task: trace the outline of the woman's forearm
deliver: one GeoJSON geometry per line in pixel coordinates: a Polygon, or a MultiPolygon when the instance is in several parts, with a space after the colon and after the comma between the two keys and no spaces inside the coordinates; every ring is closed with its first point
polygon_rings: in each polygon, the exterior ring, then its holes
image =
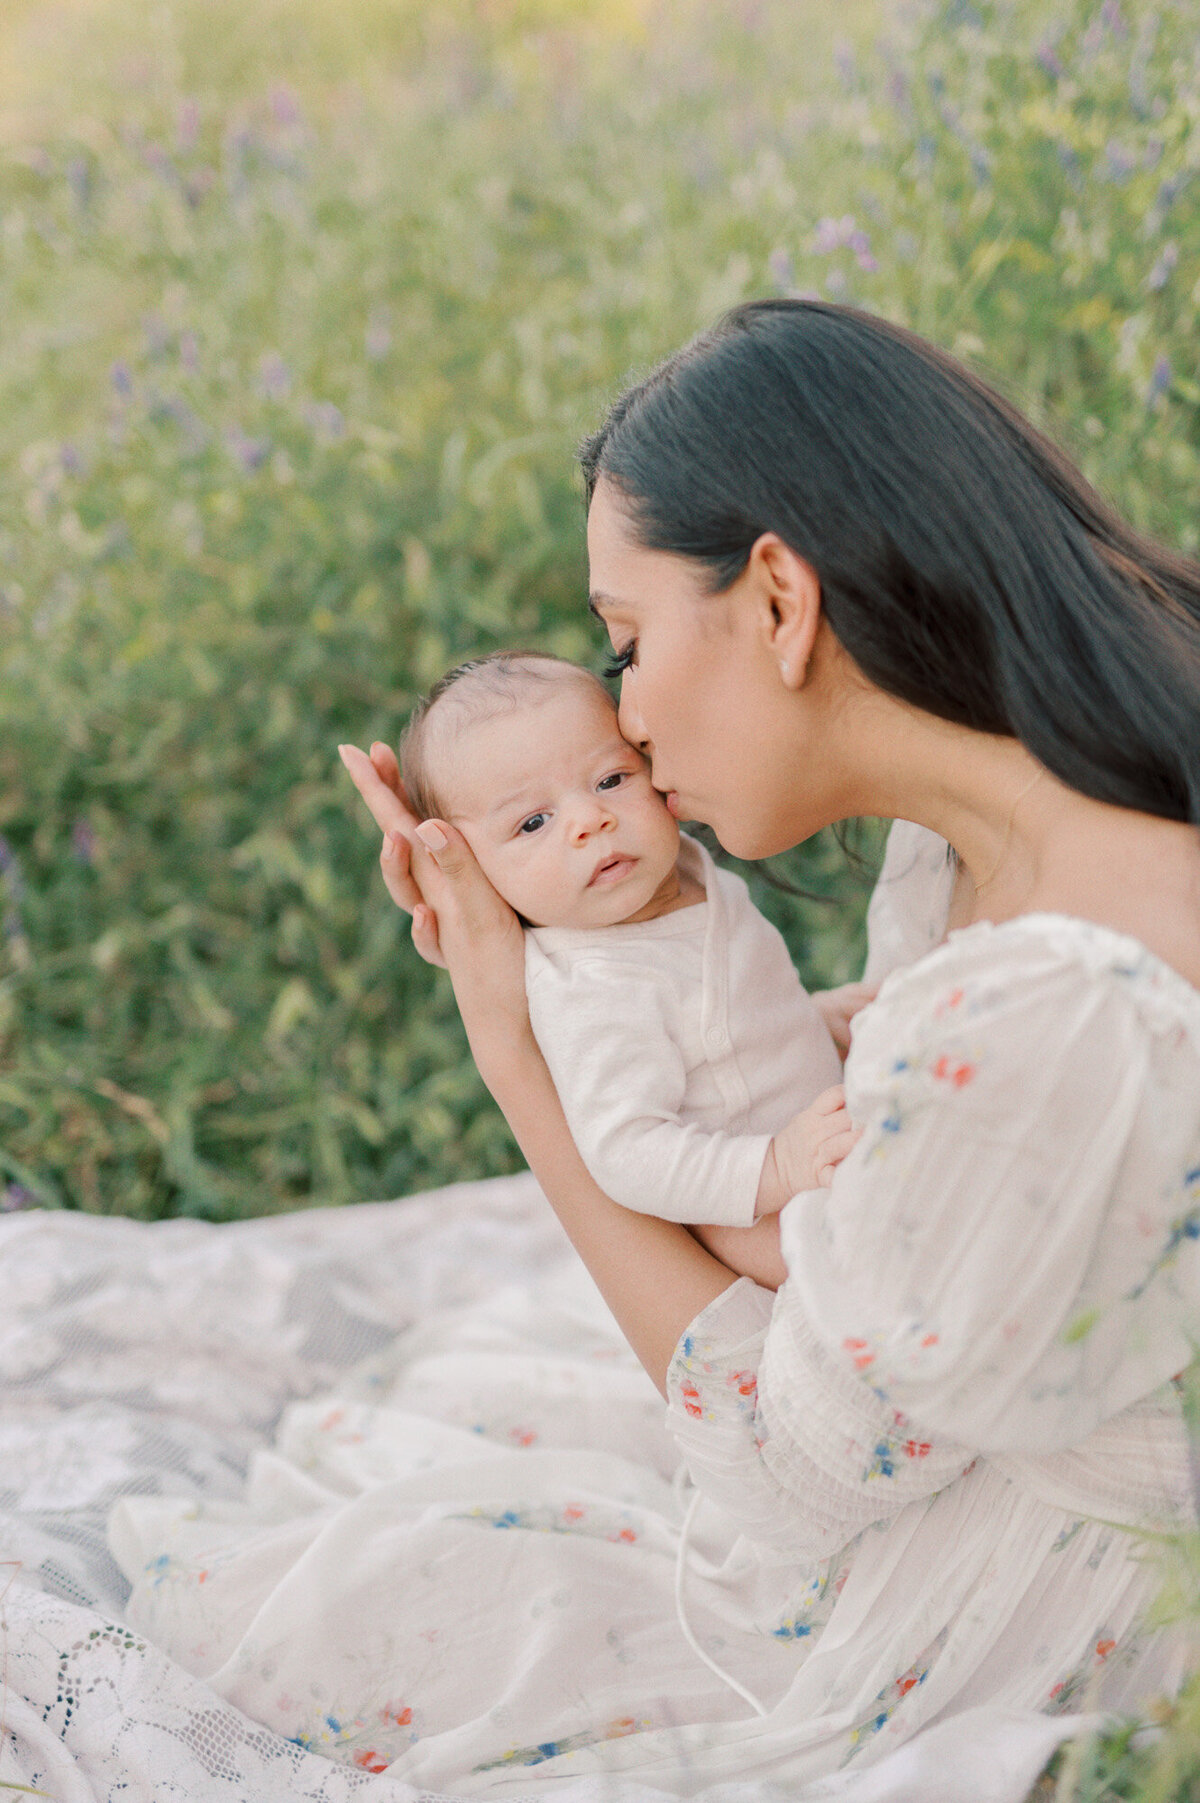
{"type": "Polygon", "coordinates": [[[666,1372],[680,1335],[697,1314],[736,1280],[736,1273],[709,1254],[683,1225],[630,1211],[606,1196],[588,1172],[575,1145],[550,1074],[531,1030],[515,1038],[506,1032],[503,1045],[471,1042],[482,1076],[505,1115],[527,1161],[630,1344],[659,1389],[665,1391],[666,1372]]]}

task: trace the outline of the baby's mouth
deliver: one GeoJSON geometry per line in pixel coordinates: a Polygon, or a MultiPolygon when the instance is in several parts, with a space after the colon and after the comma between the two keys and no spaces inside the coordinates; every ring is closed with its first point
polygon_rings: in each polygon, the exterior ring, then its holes
{"type": "Polygon", "coordinates": [[[589,881],[588,886],[606,885],[621,880],[632,871],[636,862],[635,858],[627,854],[613,853],[598,865],[589,881]]]}

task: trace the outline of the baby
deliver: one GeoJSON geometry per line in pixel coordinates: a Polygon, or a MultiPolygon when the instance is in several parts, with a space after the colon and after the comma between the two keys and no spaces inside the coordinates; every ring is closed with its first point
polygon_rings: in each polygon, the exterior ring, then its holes
{"type": "MultiPolygon", "coordinates": [[[[745,1227],[829,1178],[856,1138],[844,1110],[838,1052],[822,1014],[801,985],[781,936],[753,906],[743,879],[718,868],[701,845],[681,834],[640,753],[620,735],[615,702],[597,677],[577,666],[541,653],[511,652],[464,664],[443,676],[411,718],[400,747],[405,786],[419,817],[447,819],[460,830],[488,878],[526,924],[526,984],[532,1024],[584,1163],[605,1193],[631,1209],[681,1222],[745,1227]]],[[[838,1017],[837,991],[829,992],[830,1020],[838,1017]]]]}

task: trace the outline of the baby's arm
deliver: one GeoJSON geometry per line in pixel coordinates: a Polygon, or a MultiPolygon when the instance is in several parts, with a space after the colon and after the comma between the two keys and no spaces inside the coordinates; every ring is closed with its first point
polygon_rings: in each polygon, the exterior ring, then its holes
{"type": "Polygon", "coordinates": [[[719,1223],[745,1228],[753,1224],[771,1141],[770,1134],[739,1134],[707,1129],[681,1118],[689,1078],[683,1053],[672,1037],[664,994],[653,978],[609,960],[581,960],[565,972],[546,961],[534,946],[527,962],[527,986],[533,1030],[554,1080],[578,1149],[593,1178],[613,1199],[636,1211],[688,1224],[719,1223]]]}

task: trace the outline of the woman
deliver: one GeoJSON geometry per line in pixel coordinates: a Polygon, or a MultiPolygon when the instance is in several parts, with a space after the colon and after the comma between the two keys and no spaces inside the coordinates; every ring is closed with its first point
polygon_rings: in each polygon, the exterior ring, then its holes
{"type": "MultiPolygon", "coordinates": [[[[1051,1710],[1079,1693],[1128,1709],[1179,1681],[1179,1648],[1144,1620],[1155,1585],[1135,1530],[1190,1522],[1192,1506],[1175,1376],[1190,1359],[1200,1301],[1200,573],[1118,523],[1063,458],[991,391],[914,336],[863,315],[814,303],[769,302],[742,307],[624,397],[584,452],[593,604],[623,667],[621,721],[681,818],[705,820],[738,856],[770,856],[842,818],[872,813],[918,824],[894,836],[889,869],[924,858],[925,917],[904,912],[920,883],[901,877],[890,902],[893,964],[935,947],[892,975],[857,1024],[846,1089],[863,1138],[827,1191],[800,1196],[748,1245],[623,1211],[595,1189],[577,1155],[525,1015],[520,928],[447,822],[415,822],[385,747],[347,760],[384,835],[383,872],[424,956],[448,966],[476,1059],[546,1193],[646,1371],[669,1398],[669,1424],[700,1491],[703,1550],[688,1580],[704,1657],[728,1673],[761,1718],[697,1678],[633,1676],[647,1705],[589,1732],[621,1687],[591,1648],[572,1666],[571,1598],[555,1655],[581,1692],[576,1716],[548,1709],[544,1740],[473,1764],[489,1790],[505,1763],[541,1763],[538,1778],[621,1769],[685,1792],[722,1776],[798,1782],[877,1755],[925,1723],[981,1702],[1051,1710]],[[765,1271],[781,1249],[789,1280],[778,1296],[737,1271],[765,1271]],[[927,861],[934,834],[954,848],[955,868],[927,861]]],[[[640,1573],[654,1616],[619,1616],[608,1642],[666,1657],[653,1547],[640,1573]]],[[[461,1787],[465,1774],[415,1744],[393,1772],[461,1787]]],[[[508,1638],[514,1670],[544,1632],[530,1623],[508,1638]]],[[[475,1595],[480,1623],[504,1607],[500,1577],[475,1595]]],[[[466,1476],[461,1491],[495,1504],[496,1490],[466,1476]]]]}

